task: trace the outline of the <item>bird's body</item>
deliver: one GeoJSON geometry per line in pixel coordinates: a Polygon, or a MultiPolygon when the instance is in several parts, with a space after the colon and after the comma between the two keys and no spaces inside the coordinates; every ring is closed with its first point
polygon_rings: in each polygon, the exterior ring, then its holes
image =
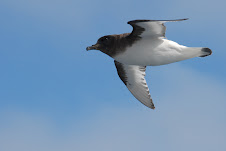
{"type": "Polygon", "coordinates": [[[209,48],[197,47],[186,47],[165,38],[165,31],[166,29],[164,25],[165,22],[170,22],[186,20],[187,19],[182,19],[178,20],[134,20],[127,23],[132,25],[133,29],[132,33],[121,34],[119,35],[110,35],[102,37],[98,40],[96,44],[90,47],[87,47],[87,50],[95,49],[100,51],[108,55],[114,59],[115,65],[117,69],[118,74],[120,78],[124,83],[132,94],[142,103],[147,106],[153,109],[155,108],[151,98],[147,84],[146,85],[145,74],[146,66],[155,66],[167,64],[184,60],[196,57],[204,57],[209,55],[213,52],[209,48]]]}
{"type": "Polygon", "coordinates": [[[167,64],[196,57],[203,55],[203,52],[200,50],[203,48],[191,48],[184,46],[178,44],[178,43],[165,39],[153,38],[149,38],[151,39],[147,39],[140,41],[139,41],[130,47],[126,48],[126,51],[122,52],[122,53],[115,56],[113,58],[119,62],[129,65],[152,66],[155,66],[167,64]]]}

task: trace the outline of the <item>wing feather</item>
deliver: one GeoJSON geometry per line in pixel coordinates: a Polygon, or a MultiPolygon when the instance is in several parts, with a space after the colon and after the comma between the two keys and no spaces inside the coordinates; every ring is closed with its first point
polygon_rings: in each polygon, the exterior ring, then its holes
{"type": "Polygon", "coordinates": [[[148,107],[152,109],[154,109],[155,108],[149,92],[149,91],[145,78],[145,72],[146,68],[145,66],[129,65],[123,64],[119,62],[115,61],[114,60],[117,71],[120,78],[134,96],[137,99],[142,103],[148,107]]]}
{"type": "Polygon", "coordinates": [[[133,30],[130,36],[132,36],[137,37],[135,36],[144,37],[163,37],[164,39],[165,35],[166,27],[164,25],[165,22],[173,22],[187,20],[187,18],[185,19],[168,20],[133,20],[128,22],[133,28],[133,30]]]}

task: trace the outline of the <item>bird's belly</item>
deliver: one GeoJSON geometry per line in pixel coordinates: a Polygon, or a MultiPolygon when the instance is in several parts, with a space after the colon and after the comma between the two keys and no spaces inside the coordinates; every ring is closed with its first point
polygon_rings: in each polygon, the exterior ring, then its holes
{"type": "Polygon", "coordinates": [[[173,42],[172,43],[169,43],[169,41],[161,40],[163,41],[152,43],[154,42],[136,44],[136,45],[129,48],[124,52],[114,57],[114,59],[122,63],[127,64],[133,65],[148,66],[155,66],[167,64],[179,61],[184,60],[182,56],[181,58],[181,49],[185,47],[173,42]]]}
{"type": "Polygon", "coordinates": [[[154,66],[158,65],[165,64],[163,60],[158,57],[160,56],[156,53],[152,51],[154,50],[149,50],[149,52],[148,53],[144,51],[140,50],[139,51],[133,52],[131,52],[127,51],[122,54],[119,54],[121,55],[115,57],[115,61],[116,60],[122,63],[132,65],[149,66],[154,66]]]}

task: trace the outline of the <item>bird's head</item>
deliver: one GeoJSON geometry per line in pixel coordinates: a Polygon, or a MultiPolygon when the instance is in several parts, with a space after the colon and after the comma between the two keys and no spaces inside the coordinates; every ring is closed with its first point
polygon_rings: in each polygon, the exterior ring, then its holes
{"type": "Polygon", "coordinates": [[[111,56],[112,51],[114,48],[114,44],[115,46],[116,39],[115,35],[106,35],[108,36],[104,36],[98,39],[97,43],[93,45],[86,48],[87,52],[89,50],[100,50],[101,52],[106,53],[106,54],[111,56]]]}

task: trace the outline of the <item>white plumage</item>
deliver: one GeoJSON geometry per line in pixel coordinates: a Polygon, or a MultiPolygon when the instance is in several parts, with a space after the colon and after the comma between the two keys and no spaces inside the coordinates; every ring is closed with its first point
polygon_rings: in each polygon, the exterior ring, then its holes
{"type": "Polygon", "coordinates": [[[141,39],[134,43],[131,47],[127,47],[125,51],[115,56],[114,59],[118,61],[119,62],[130,65],[152,66],[155,66],[167,64],[184,60],[208,54],[207,52],[203,52],[201,47],[188,47],[184,46],[172,41],[165,38],[165,27],[163,23],[168,21],[151,21],[147,22],[141,22],[135,23],[139,26],[145,29],[145,31],[140,35],[141,39]]]}

